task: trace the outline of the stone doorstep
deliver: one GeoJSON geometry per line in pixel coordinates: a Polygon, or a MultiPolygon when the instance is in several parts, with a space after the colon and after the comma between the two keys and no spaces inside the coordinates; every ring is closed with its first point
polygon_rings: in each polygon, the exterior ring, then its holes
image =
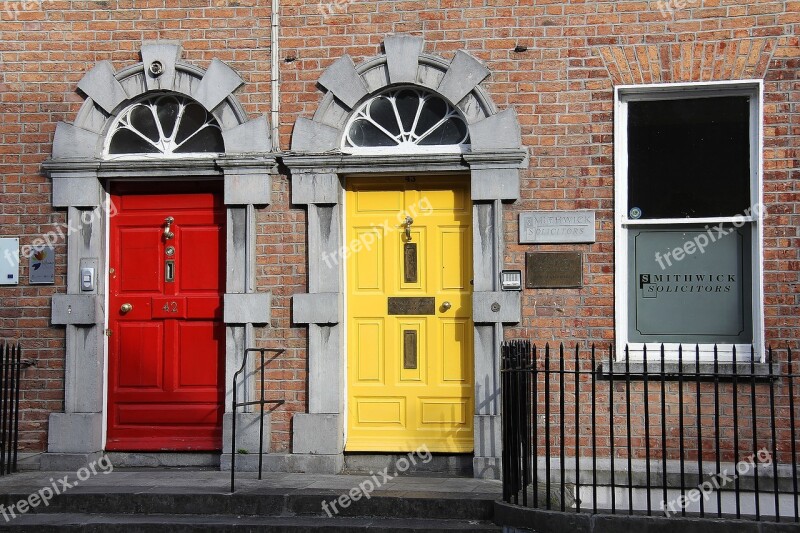
{"type": "MultiPolygon", "coordinates": [[[[265,473],[260,482],[253,473],[242,473],[237,476],[237,492],[229,494],[230,472],[180,469],[132,469],[116,468],[108,474],[98,473],[50,500],[47,506],[39,505],[30,513],[44,515],[75,513],[94,515],[104,513],[124,515],[148,514],[225,515],[271,517],[289,516],[326,517],[323,504],[337,502],[338,516],[351,518],[368,517],[451,520],[491,520],[494,501],[500,497],[501,489],[499,482],[460,478],[399,476],[372,489],[374,477],[358,475],[328,475],[265,473]],[[342,506],[342,497],[348,506],[342,506]]],[[[7,508],[46,487],[50,487],[65,476],[73,484],[77,479],[77,472],[39,472],[20,473],[0,478],[0,503],[7,508]]]]}
{"type": "Polygon", "coordinates": [[[181,516],[171,515],[150,516],[142,515],[92,515],[72,513],[60,515],[42,515],[30,514],[19,517],[8,524],[0,524],[0,531],[29,531],[37,533],[59,533],[63,531],[78,531],[94,533],[128,533],[132,530],[137,531],[176,533],[204,531],[249,531],[261,533],[282,532],[310,532],[346,533],[365,530],[387,533],[438,533],[442,531],[462,532],[481,531],[500,532],[504,529],[488,521],[459,519],[445,520],[414,518],[399,519],[366,517],[362,518],[278,517],[242,517],[211,515],[181,516]]]}

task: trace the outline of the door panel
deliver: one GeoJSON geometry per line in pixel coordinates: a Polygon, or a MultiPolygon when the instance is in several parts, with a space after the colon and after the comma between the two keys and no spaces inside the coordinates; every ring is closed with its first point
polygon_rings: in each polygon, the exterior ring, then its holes
{"type": "Polygon", "coordinates": [[[110,223],[109,292],[109,384],[107,449],[128,451],[187,450],[215,451],[221,449],[225,332],[222,316],[222,298],[224,274],[225,213],[219,185],[211,182],[201,182],[185,186],[174,184],[121,184],[112,189],[112,199],[119,210],[110,223]],[[166,217],[173,217],[169,228],[173,236],[165,235],[166,217]]]}
{"type": "Polygon", "coordinates": [[[469,452],[473,450],[473,392],[471,294],[471,206],[467,180],[445,177],[425,177],[418,180],[399,178],[351,178],[347,180],[347,262],[348,430],[346,451],[412,451],[423,445],[437,452],[469,452]],[[414,218],[407,235],[403,222],[406,215],[414,218]],[[425,299],[433,298],[433,308],[425,299]]]}

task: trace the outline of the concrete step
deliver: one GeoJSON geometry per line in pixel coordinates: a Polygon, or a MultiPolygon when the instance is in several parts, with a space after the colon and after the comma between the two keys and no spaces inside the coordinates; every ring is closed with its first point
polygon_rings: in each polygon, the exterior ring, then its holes
{"type": "Polygon", "coordinates": [[[65,513],[61,514],[26,514],[6,522],[0,519],[0,531],[19,532],[53,533],[78,530],[89,533],[136,533],[140,532],[157,533],[224,532],[228,531],[262,533],[284,532],[291,533],[306,533],[317,532],[342,533],[367,530],[385,533],[422,533],[488,531],[499,532],[503,529],[487,521],[471,520],[445,520],[406,518],[301,517],[293,516],[267,517],[251,517],[208,515],[150,515],[65,513]]]}
{"type": "MultiPolygon", "coordinates": [[[[328,489],[316,491],[302,490],[288,492],[284,489],[261,489],[256,492],[221,493],[144,491],[68,492],[55,497],[46,505],[41,504],[27,513],[40,515],[77,513],[89,515],[101,512],[119,515],[204,515],[270,517],[291,516],[325,517],[329,514],[340,517],[372,517],[406,519],[419,518],[443,520],[490,520],[493,515],[494,494],[397,491],[387,491],[345,500],[347,507],[342,506],[339,500],[348,494],[349,488],[338,490],[328,489]]],[[[9,493],[0,495],[6,516],[18,509],[17,502],[28,499],[29,493],[9,493]]],[[[0,515],[1,526],[5,515],[0,515]]]]}
{"type": "MultiPolygon", "coordinates": [[[[473,454],[439,454],[426,456],[427,461],[419,460],[404,462],[409,465],[405,473],[416,476],[440,476],[473,478],[473,454]]],[[[391,472],[395,471],[399,462],[409,457],[409,454],[374,454],[360,453],[345,453],[344,458],[344,474],[358,474],[363,475],[381,471],[385,468],[391,472]]]]}

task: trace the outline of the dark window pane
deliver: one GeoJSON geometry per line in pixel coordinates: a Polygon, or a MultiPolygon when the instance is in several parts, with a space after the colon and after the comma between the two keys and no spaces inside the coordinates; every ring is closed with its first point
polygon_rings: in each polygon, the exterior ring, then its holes
{"type": "Polygon", "coordinates": [[[403,130],[410,133],[420,102],[419,94],[409,90],[402,90],[397,93],[396,98],[396,106],[403,125],[403,130]]]}
{"type": "Polygon", "coordinates": [[[159,121],[161,125],[164,136],[168,138],[171,137],[174,129],[176,120],[179,112],[180,106],[179,102],[173,98],[166,98],[159,100],[157,112],[159,121]]]}
{"type": "Polygon", "coordinates": [[[139,153],[160,153],[160,150],[140,137],[139,135],[127,129],[120,129],[112,137],[109,147],[109,154],[139,153]]]}
{"type": "Polygon", "coordinates": [[[394,135],[400,135],[400,128],[398,124],[392,104],[387,98],[381,97],[376,99],[370,104],[369,115],[374,121],[394,135]]]}
{"type": "Polygon", "coordinates": [[[186,139],[206,123],[207,119],[207,112],[202,106],[192,103],[187,105],[182,116],[175,139],[175,142],[179,144],[186,139]]]}
{"type": "Polygon", "coordinates": [[[444,118],[447,112],[447,105],[445,101],[437,97],[431,97],[426,100],[423,105],[418,122],[415,134],[422,135],[444,118]]]}
{"type": "Polygon", "coordinates": [[[149,106],[143,105],[138,105],[132,109],[129,116],[130,124],[133,127],[153,141],[156,142],[161,138],[152,112],[149,106]]]}
{"type": "Polygon", "coordinates": [[[745,96],[652,101],[634,101],[628,103],[628,165],[628,209],[639,208],[643,219],[730,216],[743,213],[750,206],[750,156],[749,99],[745,96]]]}
{"type": "Polygon", "coordinates": [[[466,125],[460,120],[454,119],[450,119],[438,127],[427,136],[420,140],[418,144],[423,145],[441,145],[460,144],[464,139],[466,135],[466,125]]]}
{"type": "Polygon", "coordinates": [[[392,146],[396,146],[397,142],[393,139],[389,137],[379,129],[371,123],[365,120],[358,120],[353,122],[350,128],[349,136],[355,146],[369,147],[392,146]]]}
{"type": "Polygon", "coordinates": [[[188,153],[211,152],[224,152],[224,144],[220,130],[215,127],[206,127],[200,131],[175,150],[175,153],[188,153]]]}

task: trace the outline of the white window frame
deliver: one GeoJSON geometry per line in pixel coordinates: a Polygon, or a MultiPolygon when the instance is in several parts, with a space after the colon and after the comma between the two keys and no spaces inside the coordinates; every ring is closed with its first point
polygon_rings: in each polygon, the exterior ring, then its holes
{"type": "MultiPolygon", "coordinates": [[[[660,359],[661,343],[629,342],[629,278],[628,229],[644,225],[706,224],[713,225],[745,220],[752,226],[752,319],[753,345],[756,360],[764,361],[763,250],[763,103],[764,88],[762,80],[741,80],[735,81],[633,85],[616,85],[614,93],[615,224],[615,300],[616,360],[624,360],[626,345],[631,360],[641,360],[646,346],[648,362],[660,359]],[[748,217],[719,217],[633,220],[628,218],[628,102],[648,100],[681,99],[704,97],[739,96],[750,96],[750,205],[760,205],[756,215],[748,217]]],[[[717,347],[720,361],[731,362],[733,348],[736,347],[737,361],[750,361],[751,344],[719,343],[717,347]]],[[[683,346],[683,362],[694,363],[697,343],[664,343],[665,359],[677,361],[679,346],[683,346]]],[[[699,343],[701,361],[713,360],[714,344],[699,343]]]]}

